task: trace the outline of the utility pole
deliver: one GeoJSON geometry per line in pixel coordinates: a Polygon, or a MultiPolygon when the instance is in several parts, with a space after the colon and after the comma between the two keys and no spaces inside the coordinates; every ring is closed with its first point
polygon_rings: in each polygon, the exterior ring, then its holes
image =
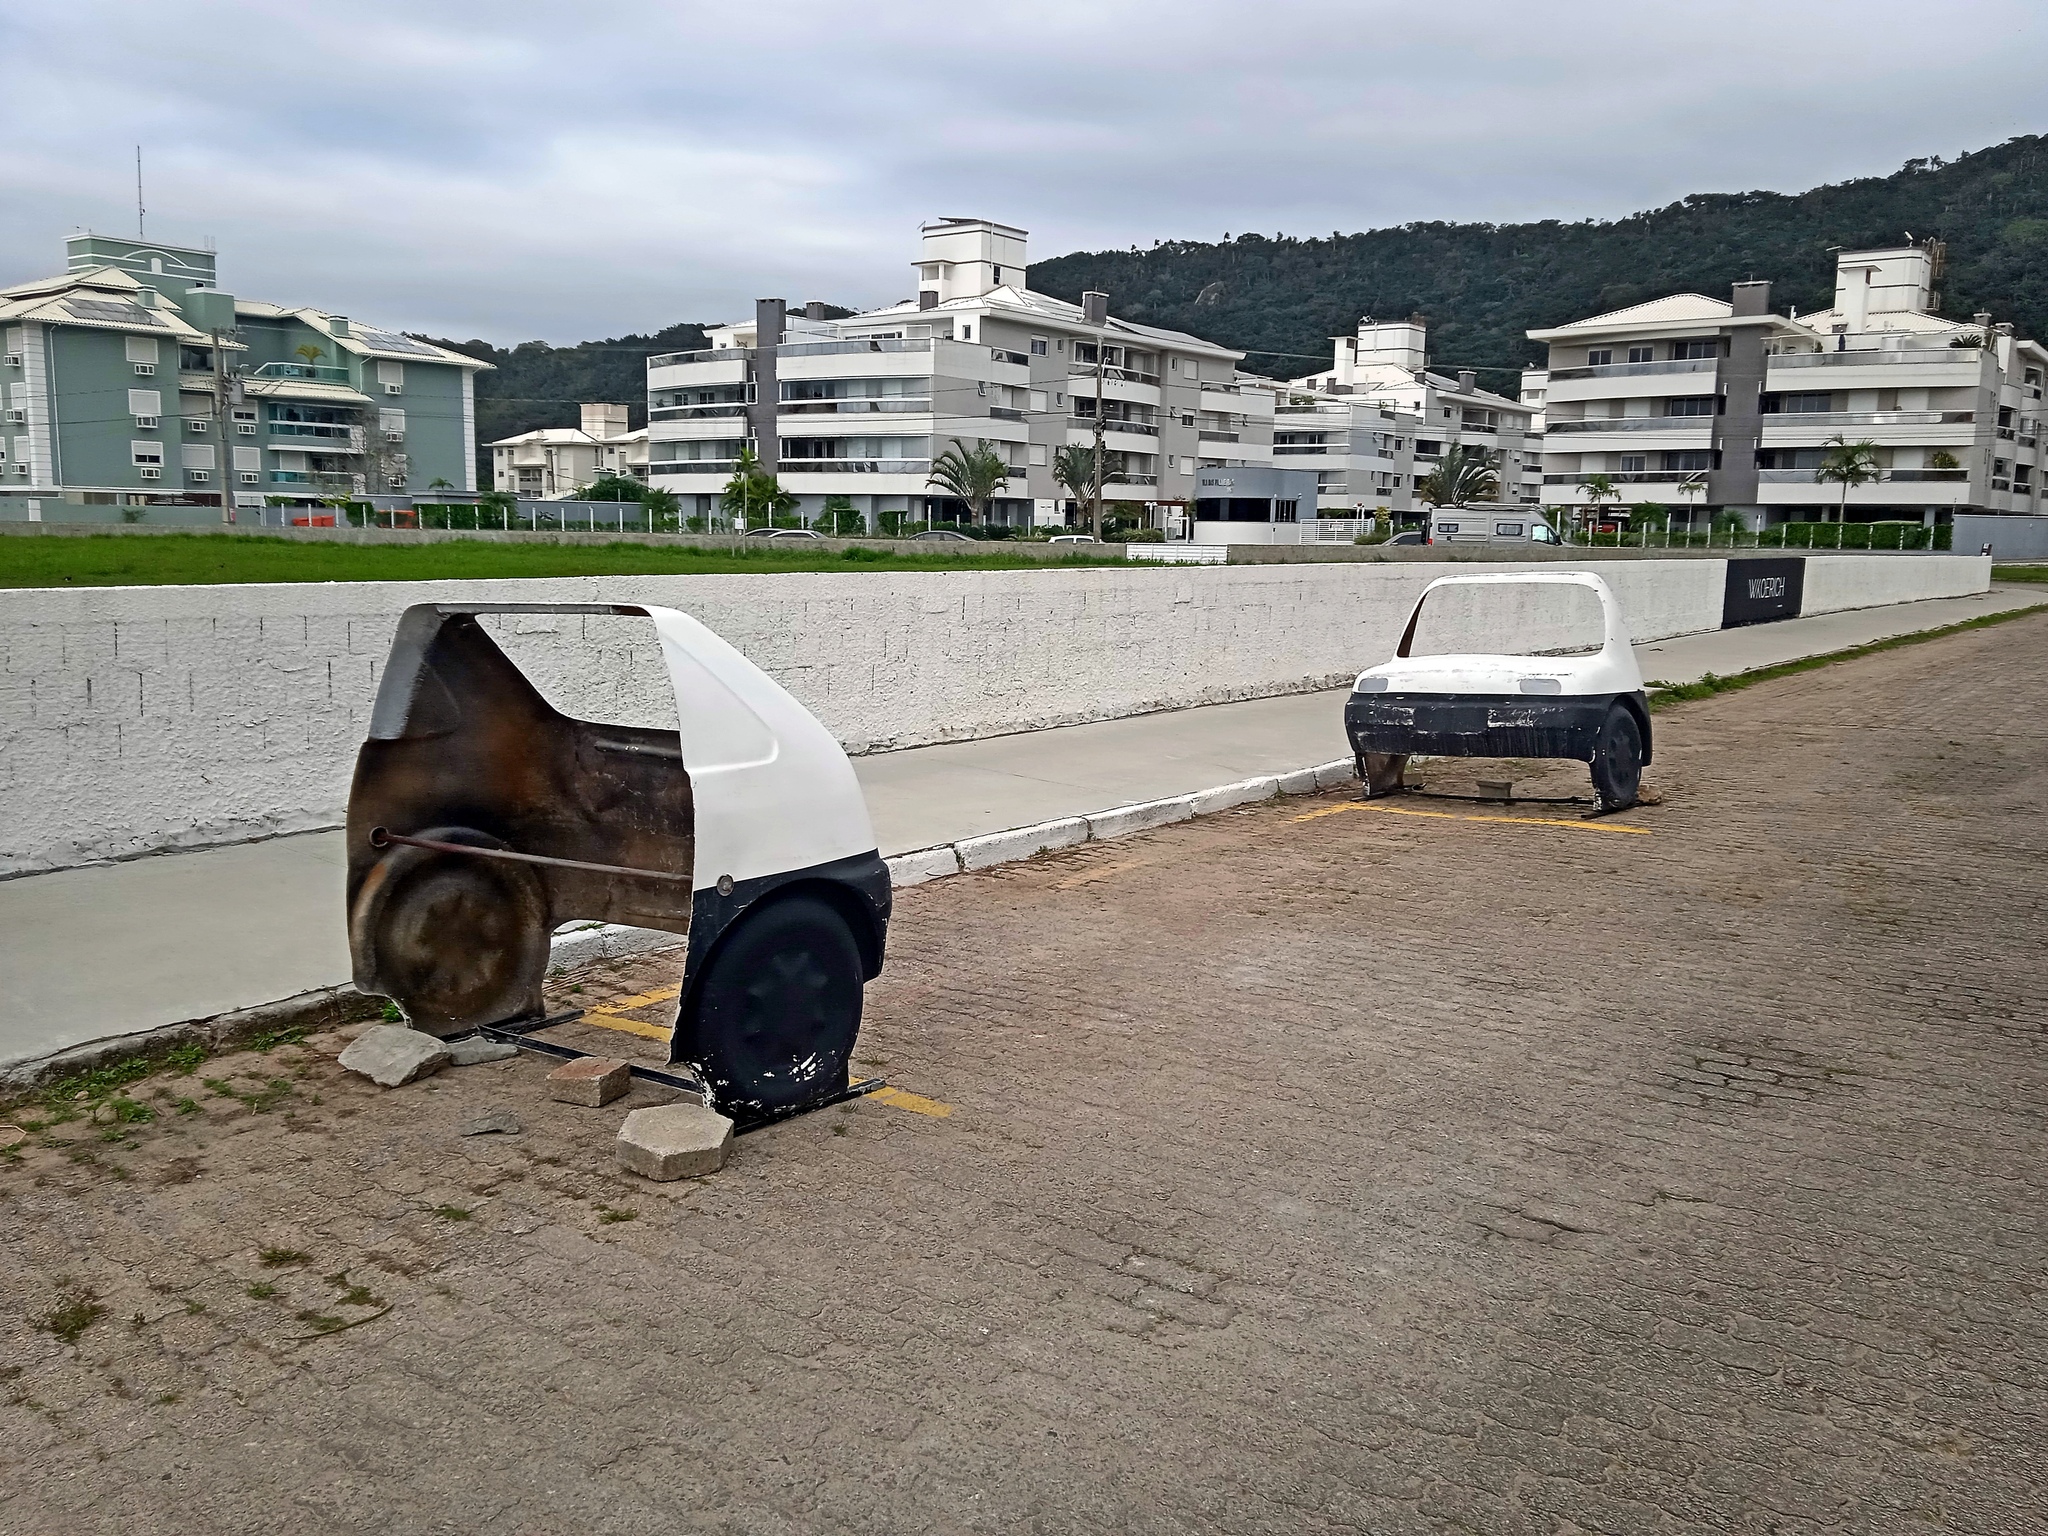
{"type": "Polygon", "coordinates": [[[1106,422],[1103,386],[1105,379],[1105,343],[1108,296],[1103,292],[1089,291],[1082,295],[1083,320],[1095,328],[1097,336],[1096,381],[1092,465],[1091,534],[1099,541],[1102,533],[1102,502],[1105,452],[1104,437],[1106,422]]]}

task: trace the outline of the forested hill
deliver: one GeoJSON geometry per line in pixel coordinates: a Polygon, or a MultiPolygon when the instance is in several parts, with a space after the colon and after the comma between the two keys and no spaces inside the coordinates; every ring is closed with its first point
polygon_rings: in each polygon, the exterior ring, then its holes
{"type": "Polygon", "coordinates": [[[1430,321],[1432,366],[1482,368],[1482,384],[1514,395],[1514,370],[1541,357],[1523,333],[1688,289],[1724,298],[1731,282],[1771,278],[1774,308],[1827,309],[1833,298],[1834,247],[1871,247],[1939,236],[1949,244],[1942,312],[1962,318],[1983,310],[2035,337],[2048,336],[2048,138],[2029,135],[1949,161],[1916,159],[1891,176],[1860,179],[1798,193],[1695,194],[1664,208],[1613,221],[1543,222],[1511,225],[1424,223],[1316,240],[1247,234],[1223,243],[1166,242],[1147,250],[1083,252],[1032,264],[1031,287],[1073,302],[1090,287],[1109,293],[1113,313],[1251,350],[1246,368],[1284,379],[1330,366],[1330,337],[1352,333],[1363,314],[1389,321],[1420,313],[1430,321]]]}
{"type": "Polygon", "coordinates": [[[478,445],[539,428],[578,425],[580,402],[623,402],[632,405],[631,426],[645,425],[645,358],[656,354],[700,349],[709,345],[702,325],[680,322],[652,335],[633,335],[561,347],[534,340],[504,349],[480,340],[462,341],[422,338],[494,365],[494,371],[478,373],[476,388],[478,445]]]}

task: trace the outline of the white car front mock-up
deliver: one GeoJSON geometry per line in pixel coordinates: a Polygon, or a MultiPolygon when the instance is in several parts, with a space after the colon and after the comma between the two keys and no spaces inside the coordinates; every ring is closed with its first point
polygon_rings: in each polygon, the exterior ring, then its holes
{"type": "Polygon", "coordinates": [[[1410,756],[1575,759],[1590,764],[1596,794],[1604,810],[1634,803],[1643,766],[1650,761],[1651,727],[1640,674],[1615,595],[1599,576],[1590,572],[1544,571],[1450,576],[1433,581],[1416,601],[1393,659],[1360,673],[1346,705],[1346,729],[1370,795],[1399,791],[1410,756]],[[1447,605],[1456,611],[1438,626],[1461,638],[1500,640],[1502,646],[1417,654],[1419,631],[1447,605]]]}

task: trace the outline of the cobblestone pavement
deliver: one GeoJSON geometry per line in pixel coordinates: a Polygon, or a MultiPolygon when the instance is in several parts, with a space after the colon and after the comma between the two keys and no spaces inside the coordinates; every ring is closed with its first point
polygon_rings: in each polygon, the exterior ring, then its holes
{"type": "MultiPolygon", "coordinates": [[[[1332,796],[1273,803],[902,893],[889,970],[872,990],[862,1057],[917,1099],[863,1100],[744,1138],[720,1176],[655,1187],[614,1168],[608,1144],[629,1102],[587,1111],[543,1100],[537,1062],[466,1068],[387,1094],[337,1072],[331,1038],[228,1058],[131,1085],[151,1121],[44,1125],[0,1167],[0,1529],[9,1533],[418,1532],[2030,1532],[2046,1531],[2048,1038],[2041,998],[2048,833],[2048,619],[2032,618],[1690,705],[1659,718],[1658,805],[1592,824],[1556,808],[1409,801],[1381,810],[1332,796]],[[521,1133],[461,1138],[462,1122],[502,1107],[521,1133]]],[[[562,998],[658,1021],[673,959],[559,982],[562,998]]]]}

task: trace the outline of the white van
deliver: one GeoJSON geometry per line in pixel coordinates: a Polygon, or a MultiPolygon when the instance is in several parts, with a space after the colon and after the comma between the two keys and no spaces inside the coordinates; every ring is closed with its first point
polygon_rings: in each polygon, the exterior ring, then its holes
{"type": "Polygon", "coordinates": [[[1558,546],[1562,541],[1548,523],[1532,510],[1494,507],[1445,507],[1432,510],[1428,542],[1432,544],[1530,544],[1558,546]]]}

